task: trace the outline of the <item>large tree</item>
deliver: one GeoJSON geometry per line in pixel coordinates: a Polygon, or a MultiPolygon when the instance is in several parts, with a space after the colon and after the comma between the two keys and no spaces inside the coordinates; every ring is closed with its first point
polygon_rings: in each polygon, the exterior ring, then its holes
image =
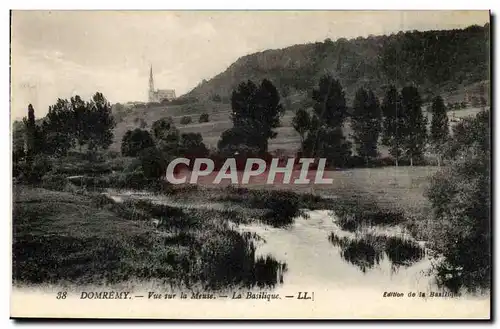
{"type": "Polygon", "coordinates": [[[96,92],[89,102],[84,102],[80,96],[73,97],[69,100],[58,99],[55,105],[50,106],[42,127],[44,136],[46,140],[46,152],[54,154],[65,154],[72,147],[79,145],[80,150],[85,144],[90,151],[99,148],[107,149],[112,142],[115,123],[111,111],[111,106],[102,93],[96,92]]]}
{"type": "Polygon", "coordinates": [[[374,158],[378,156],[377,148],[378,140],[381,129],[381,113],[379,101],[371,90],[367,91],[361,87],[356,93],[353,105],[351,120],[351,127],[353,131],[353,135],[352,136],[356,145],[358,155],[364,158],[366,164],[370,158],[374,158]]]}
{"type": "Polygon", "coordinates": [[[179,148],[179,153],[186,157],[196,157],[194,158],[204,157],[208,156],[209,152],[208,148],[204,145],[202,135],[199,133],[185,133],[181,135],[180,143],[179,148]]]}
{"type": "Polygon", "coordinates": [[[306,136],[307,133],[310,128],[311,122],[311,118],[309,114],[306,110],[301,108],[296,113],[292,121],[292,125],[293,127],[297,132],[300,136],[301,140],[301,145],[304,143],[306,136]]]}
{"type": "Polygon", "coordinates": [[[159,150],[163,153],[165,157],[170,157],[179,153],[179,147],[180,137],[179,130],[175,126],[171,117],[165,117],[154,122],[153,123],[151,129],[152,135],[159,150]]]}
{"type": "Polygon", "coordinates": [[[432,116],[430,131],[430,140],[433,151],[437,154],[438,166],[442,162],[440,161],[442,152],[447,141],[449,136],[449,125],[446,108],[442,97],[438,96],[433,99],[431,110],[432,116]]]}
{"type": "Polygon", "coordinates": [[[388,146],[390,154],[395,160],[396,167],[398,166],[400,157],[402,153],[401,147],[402,147],[403,128],[404,118],[401,113],[401,106],[399,94],[395,86],[390,86],[386,93],[381,109],[382,109],[383,118],[382,123],[382,141],[383,145],[388,146]]]}
{"type": "Polygon", "coordinates": [[[75,146],[76,135],[74,121],[74,112],[72,111],[70,101],[63,99],[58,99],[54,105],[50,106],[43,125],[43,129],[46,139],[46,151],[48,154],[63,155],[67,153],[69,149],[75,146]]]}
{"type": "Polygon", "coordinates": [[[33,158],[36,153],[35,145],[36,141],[36,132],[35,115],[33,106],[29,103],[28,110],[28,117],[24,119],[26,130],[26,159],[30,165],[33,160],[33,158]]]}
{"type": "Polygon", "coordinates": [[[338,80],[328,74],[321,77],[317,88],[313,89],[312,98],[314,102],[313,106],[314,112],[322,124],[332,128],[342,127],[346,117],[347,117],[347,109],[344,90],[342,86],[338,80]]]}
{"type": "Polygon", "coordinates": [[[410,161],[410,165],[413,165],[414,159],[421,159],[423,155],[427,140],[427,121],[422,112],[422,100],[417,88],[413,86],[407,86],[402,89],[401,94],[401,105],[402,111],[401,116],[403,119],[403,146],[405,154],[410,161]]]}
{"type": "Polygon", "coordinates": [[[223,133],[219,142],[220,148],[226,151],[245,152],[249,149],[255,149],[260,154],[267,152],[269,139],[275,138],[277,134],[274,129],[278,127],[280,123],[280,118],[284,111],[278,91],[271,81],[264,79],[259,86],[250,80],[240,83],[232,93],[231,101],[233,128],[223,133]],[[230,137],[240,136],[233,141],[230,137]]]}
{"type": "Polygon", "coordinates": [[[431,221],[429,231],[433,244],[432,249],[436,250],[441,257],[437,267],[439,281],[455,291],[464,286],[471,290],[484,287],[488,288],[490,284],[491,260],[491,148],[490,139],[490,116],[489,111],[483,111],[476,116],[458,124],[449,143],[451,145],[450,164],[444,167],[433,177],[427,194],[432,206],[431,221]]]}
{"type": "Polygon", "coordinates": [[[89,116],[88,140],[87,143],[89,149],[93,150],[98,147],[101,148],[106,149],[111,145],[113,137],[113,128],[116,126],[111,112],[111,106],[102,93],[97,92],[87,104],[89,116]]]}
{"type": "Polygon", "coordinates": [[[347,141],[343,133],[342,128],[347,114],[347,110],[344,91],[340,83],[330,75],[325,75],[320,78],[318,87],[313,90],[312,97],[314,102],[313,106],[314,112],[310,124],[309,131],[302,145],[303,152],[308,156],[313,157],[324,157],[328,160],[329,165],[340,166],[344,166],[351,155],[351,143],[347,141]]]}
{"type": "Polygon", "coordinates": [[[122,155],[126,156],[130,156],[134,157],[139,155],[144,150],[148,148],[154,147],[155,145],[154,141],[148,131],[137,128],[136,129],[127,131],[123,137],[121,147],[121,151],[122,155]]]}

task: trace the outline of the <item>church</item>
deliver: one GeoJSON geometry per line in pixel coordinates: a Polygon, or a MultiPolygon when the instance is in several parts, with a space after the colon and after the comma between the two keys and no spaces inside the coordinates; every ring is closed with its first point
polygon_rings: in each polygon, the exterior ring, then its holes
{"type": "Polygon", "coordinates": [[[175,91],[174,89],[159,89],[155,90],[154,87],[154,79],[153,77],[152,64],[150,68],[149,86],[149,90],[148,94],[149,96],[148,101],[151,102],[161,102],[164,100],[172,100],[176,98],[175,91]]]}

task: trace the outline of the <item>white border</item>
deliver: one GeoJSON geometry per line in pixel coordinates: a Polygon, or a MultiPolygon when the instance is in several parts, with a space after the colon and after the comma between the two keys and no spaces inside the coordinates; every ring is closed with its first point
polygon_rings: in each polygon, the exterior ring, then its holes
{"type": "MultiPolygon", "coordinates": [[[[11,208],[10,131],[9,102],[9,71],[7,63],[9,63],[9,9],[157,9],[241,9],[322,9],[351,10],[374,9],[380,10],[423,9],[492,9],[493,14],[498,13],[498,1],[467,0],[441,1],[429,0],[412,2],[388,1],[376,3],[372,1],[352,1],[335,3],[315,0],[301,1],[288,0],[283,2],[264,0],[242,1],[229,1],[212,0],[209,7],[205,1],[190,1],[164,2],[147,0],[135,1],[126,0],[116,1],[89,0],[83,1],[45,1],[41,3],[37,1],[2,1],[0,15],[2,19],[0,38],[1,49],[0,58],[3,82],[1,91],[2,116],[0,134],[0,148],[4,151],[0,162],[1,176],[0,186],[1,190],[0,207],[3,211],[2,222],[3,246],[1,262],[3,268],[1,272],[2,320],[2,327],[12,327],[16,324],[8,319],[10,314],[9,305],[11,262],[11,251],[10,240],[11,228],[10,224],[11,208]]],[[[102,328],[109,324],[85,323],[78,326],[86,328],[102,328]]],[[[495,282],[498,286],[498,267],[499,259],[497,249],[494,250],[496,269],[495,282]]],[[[500,127],[499,115],[494,115],[494,127],[500,127]]],[[[498,154],[500,142],[495,138],[495,150],[494,154],[498,154]]],[[[139,324],[115,323],[111,325],[120,326],[126,325],[138,326],[139,324]]],[[[438,326],[439,324],[420,323],[421,326],[430,327],[438,326]]],[[[500,199],[497,194],[492,204],[499,204],[500,199]]],[[[172,323],[155,323],[158,325],[179,326],[172,323]]],[[[494,96],[498,95],[498,86],[495,82],[494,96]]],[[[500,225],[497,221],[495,225],[497,230],[492,236],[496,236],[500,225]]],[[[494,314],[498,314],[498,302],[496,300],[494,314]]],[[[497,42],[496,25],[495,29],[493,45],[497,42]]],[[[262,327],[269,327],[274,324],[268,324],[258,323],[262,327]]],[[[43,326],[52,327],[54,323],[42,323],[43,326]]],[[[498,173],[492,186],[497,185],[498,173]]],[[[401,323],[395,326],[404,327],[407,323],[401,323]]],[[[65,323],[62,327],[69,327],[73,325],[65,323]]],[[[350,326],[360,326],[360,324],[349,323],[350,326]]],[[[497,73],[497,64],[493,73],[497,73]]],[[[312,324],[300,324],[305,327],[312,324]]],[[[29,327],[36,324],[24,324],[29,327]]],[[[498,162],[495,155],[494,163],[498,162]]],[[[193,326],[191,323],[183,326],[193,326]]],[[[219,326],[218,322],[212,325],[219,326]]],[[[496,218],[491,219],[496,222],[496,218]]]]}

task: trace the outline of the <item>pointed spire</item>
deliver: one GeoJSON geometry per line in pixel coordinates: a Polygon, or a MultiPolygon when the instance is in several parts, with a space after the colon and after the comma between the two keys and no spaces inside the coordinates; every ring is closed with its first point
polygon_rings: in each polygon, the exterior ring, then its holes
{"type": "Polygon", "coordinates": [[[148,91],[149,96],[149,100],[150,102],[154,101],[154,81],[153,77],[152,64],[150,64],[150,69],[149,86],[149,93],[148,91]]]}

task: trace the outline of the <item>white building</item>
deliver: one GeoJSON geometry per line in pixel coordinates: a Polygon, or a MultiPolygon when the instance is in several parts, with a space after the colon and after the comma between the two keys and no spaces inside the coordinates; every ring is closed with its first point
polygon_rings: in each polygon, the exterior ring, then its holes
{"type": "Polygon", "coordinates": [[[152,69],[152,65],[150,68],[149,89],[148,94],[149,96],[148,101],[151,102],[160,102],[166,99],[167,100],[172,100],[176,98],[175,91],[174,89],[159,89],[155,90],[154,87],[154,81],[152,69]]]}

